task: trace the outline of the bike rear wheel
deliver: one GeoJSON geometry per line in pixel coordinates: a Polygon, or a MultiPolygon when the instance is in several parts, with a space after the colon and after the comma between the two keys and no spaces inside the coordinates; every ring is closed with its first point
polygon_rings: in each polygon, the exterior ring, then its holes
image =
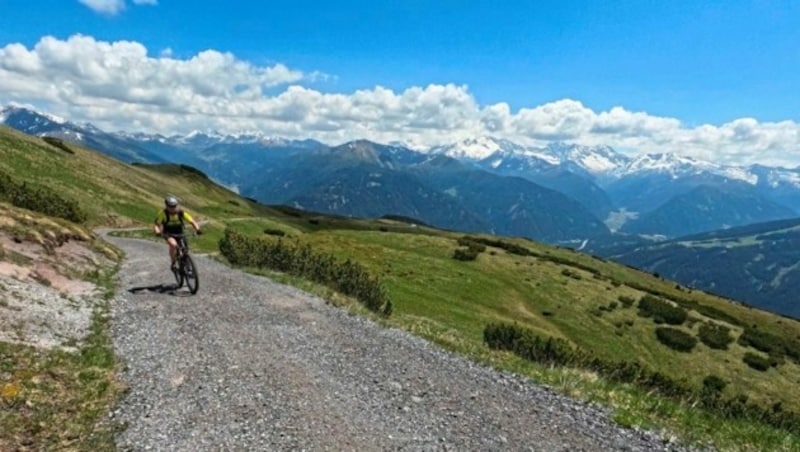
{"type": "Polygon", "coordinates": [[[199,279],[196,268],[192,259],[188,254],[183,257],[182,266],[181,272],[186,284],[189,289],[191,294],[195,294],[199,288],[199,279]]]}

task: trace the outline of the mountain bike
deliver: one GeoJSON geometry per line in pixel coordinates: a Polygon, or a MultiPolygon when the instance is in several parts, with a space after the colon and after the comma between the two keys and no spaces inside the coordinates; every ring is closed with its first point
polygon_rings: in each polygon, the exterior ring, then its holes
{"type": "Polygon", "coordinates": [[[191,294],[196,294],[199,288],[199,279],[197,269],[189,252],[189,249],[185,234],[168,234],[177,241],[178,245],[176,261],[178,267],[172,269],[173,273],[175,277],[178,290],[185,283],[191,294]]]}

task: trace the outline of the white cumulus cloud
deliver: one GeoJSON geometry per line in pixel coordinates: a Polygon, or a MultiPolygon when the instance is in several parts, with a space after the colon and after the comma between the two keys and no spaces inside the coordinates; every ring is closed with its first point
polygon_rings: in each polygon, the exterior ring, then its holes
{"type": "Polygon", "coordinates": [[[77,121],[88,121],[107,130],[147,131],[167,134],[203,130],[229,132],[256,131],[293,138],[314,138],[331,143],[363,138],[383,142],[403,141],[415,147],[435,146],[487,134],[529,145],[543,145],[556,140],[588,145],[608,145],[628,153],[671,152],[728,164],[760,163],[789,166],[800,165],[800,124],[793,121],[761,122],[754,118],[741,118],[724,124],[687,127],[679,119],[626,110],[622,105],[598,112],[574,99],[562,99],[513,111],[506,102],[480,106],[466,85],[438,84],[411,87],[398,91],[379,86],[367,87],[348,93],[323,92],[311,87],[330,78],[317,72],[304,72],[279,63],[262,67],[240,59],[230,53],[207,49],[187,58],[176,58],[169,49],[160,50],[155,57],[138,41],[103,42],[88,36],[76,35],[63,40],[46,36],[31,48],[14,42],[0,48],[0,104],[12,102],[39,106],[46,111],[77,121]]]}
{"type": "MultiPolygon", "coordinates": [[[[77,0],[82,4],[86,6],[94,11],[102,14],[115,15],[125,10],[126,6],[125,0],[77,0]]],[[[158,0],[133,0],[133,4],[138,5],[158,5],[158,0]]]]}
{"type": "Polygon", "coordinates": [[[125,0],[79,0],[80,3],[99,13],[113,15],[118,13],[125,9],[125,0]]]}

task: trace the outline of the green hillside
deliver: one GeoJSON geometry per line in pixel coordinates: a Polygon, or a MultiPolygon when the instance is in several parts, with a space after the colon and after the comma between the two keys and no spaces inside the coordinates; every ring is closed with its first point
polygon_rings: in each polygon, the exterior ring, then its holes
{"type": "Polygon", "coordinates": [[[756,224],[650,244],[645,244],[623,248],[606,254],[617,260],[652,272],[681,283],[733,298],[770,311],[800,318],[800,306],[797,289],[800,282],[800,268],[797,264],[800,259],[800,218],[756,224]],[[696,265],[699,261],[706,265],[696,265]]]}
{"type": "MultiPolygon", "coordinates": [[[[738,400],[771,412],[800,413],[800,322],[743,306],[596,257],[520,239],[476,235],[465,241],[463,234],[427,228],[395,220],[357,220],[306,213],[286,208],[268,208],[250,202],[215,184],[191,168],[176,166],[143,167],[125,165],[88,150],[66,145],[66,149],[0,128],[0,171],[34,186],[48,187],[77,202],[91,225],[146,225],[166,192],[178,195],[187,207],[208,222],[208,233],[192,243],[198,249],[216,254],[224,230],[250,240],[306,245],[315,253],[357,262],[381,280],[393,307],[392,315],[375,319],[412,332],[479,361],[527,375],[567,393],[613,406],[620,424],[667,428],[692,441],[711,442],[725,450],[800,448],[800,434],[795,426],[780,427],[753,416],[743,419],[697,406],[704,383],[710,375],[725,382],[718,400],[738,400]],[[511,352],[491,350],[483,340],[489,324],[521,328],[544,339],[556,338],[603,363],[633,362],[695,392],[677,398],[659,394],[658,390],[616,380],[596,369],[576,362],[570,368],[528,361],[511,352]],[[656,331],[662,327],[680,331],[695,342],[691,351],[678,351],[659,340],[656,331]],[[468,247],[474,248],[474,260],[454,259],[457,249],[464,256],[468,247]],[[756,369],[763,360],[767,368],[756,369]]],[[[310,290],[365,315],[373,315],[326,287],[266,269],[252,269],[310,290]]]]}
{"type": "Polygon", "coordinates": [[[88,226],[128,226],[151,222],[156,210],[162,206],[164,197],[168,192],[178,197],[186,208],[193,212],[200,212],[203,217],[216,218],[260,215],[264,209],[213,183],[200,173],[188,167],[176,165],[146,166],[125,164],[99,153],[74,145],[53,140],[49,142],[20,133],[4,126],[0,126],[0,173],[35,187],[47,187],[65,198],[77,201],[88,216],[88,226]]]}

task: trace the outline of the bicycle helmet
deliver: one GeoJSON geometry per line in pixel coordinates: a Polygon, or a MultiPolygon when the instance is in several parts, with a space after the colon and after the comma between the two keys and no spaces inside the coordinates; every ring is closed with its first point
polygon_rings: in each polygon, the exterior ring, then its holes
{"type": "Polygon", "coordinates": [[[168,207],[174,207],[178,205],[178,199],[173,196],[169,196],[165,198],[165,205],[168,207]]]}

